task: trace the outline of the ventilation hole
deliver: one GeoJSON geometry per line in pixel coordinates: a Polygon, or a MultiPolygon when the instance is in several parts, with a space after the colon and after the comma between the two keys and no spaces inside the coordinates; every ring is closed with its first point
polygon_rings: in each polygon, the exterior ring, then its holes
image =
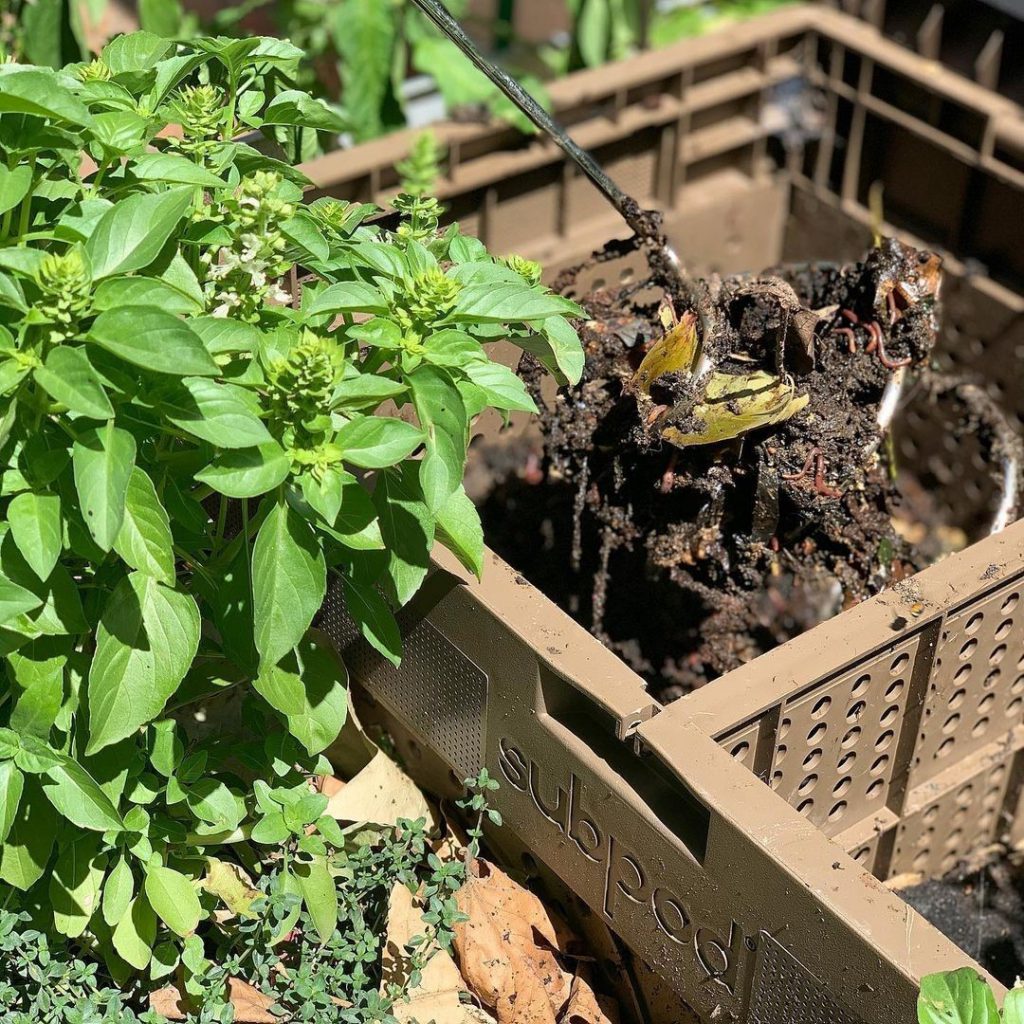
{"type": "Polygon", "coordinates": [[[890,755],[884,754],[876,759],[872,764],[870,770],[872,775],[876,775],[880,774],[884,771],[890,760],[890,755]]]}
{"type": "Polygon", "coordinates": [[[956,865],[958,861],[958,856],[951,854],[943,858],[940,868],[940,872],[944,875],[949,873],[956,865]]]}
{"type": "Polygon", "coordinates": [[[1019,602],[1019,594],[1012,594],[1006,598],[1000,609],[1001,614],[1008,615],[1012,613],[1016,608],[1019,602]]]}
{"type": "Polygon", "coordinates": [[[995,694],[991,693],[988,693],[979,701],[977,709],[979,714],[987,712],[995,702],[996,698],[995,694]]]}
{"type": "Polygon", "coordinates": [[[741,761],[745,759],[750,749],[750,744],[745,741],[739,743],[733,747],[731,753],[734,758],[741,761]]]}
{"type": "Polygon", "coordinates": [[[857,863],[864,864],[869,861],[871,853],[870,847],[862,847],[853,854],[853,858],[857,863]]]}
{"type": "Polygon", "coordinates": [[[957,804],[962,807],[969,805],[972,799],[973,789],[972,784],[967,784],[958,791],[956,797],[957,804]]]}
{"type": "Polygon", "coordinates": [[[771,789],[777,789],[779,785],[782,781],[784,776],[784,773],[780,771],[775,771],[772,776],[771,781],[771,789]]]}
{"type": "Polygon", "coordinates": [[[930,855],[928,851],[922,851],[915,856],[913,863],[914,869],[919,872],[924,872],[929,865],[930,855]]]}
{"type": "Polygon", "coordinates": [[[863,715],[867,707],[866,702],[862,700],[853,704],[849,709],[847,713],[846,718],[849,723],[853,724],[859,721],[863,715]]]}
{"type": "Polygon", "coordinates": [[[939,813],[939,808],[937,805],[933,805],[924,812],[922,819],[926,824],[932,823],[937,817],[939,813]]]}
{"type": "Polygon", "coordinates": [[[619,281],[623,284],[628,284],[635,278],[635,269],[627,267],[622,270],[619,275],[619,281]]]}
{"type": "Polygon", "coordinates": [[[1024,692],[1024,674],[1016,678],[1011,686],[1010,690],[1011,694],[1016,695],[1024,692]]]}
{"type": "Polygon", "coordinates": [[[900,696],[904,688],[904,682],[901,680],[897,680],[888,687],[885,694],[886,701],[891,702],[896,701],[900,696]]]}
{"type": "Polygon", "coordinates": [[[959,658],[962,660],[966,660],[972,656],[978,646],[978,642],[976,638],[971,638],[960,648],[959,658]]]}
{"type": "Polygon", "coordinates": [[[994,785],[999,785],[1006,774],[1006,765],[996,765],[989,776],[990,783],[994,785]]]}
{"type": "Polygon", "coordinates": [[[845,749],[855,746],[859,739],[862,729],[856,726],[849,730],[844,736],[841,742],[841,746],[845,749]]]}
{"type": "Polygon", "coordinates": [[[792,724],[790,719],[786,718],[781,721],[778,730],[778,739],[780,740],[784,738],[789,731],[792,724]]]}
{"type": "Polygon", "coordinates": [[[898,718],[900,711],[899,707],[894,705],[885,710],[880,717],[880,724],[885,725],[890,725],[898,718]]]}
{"type": "Polygon", "coordinates": [[[948,848],[952,849],[956,848],[959,844],[963,834],[960,829],[955,829],[949,833],[943,844],[948,848]]]}
{"type": "Polygon", "coordinates": [[[803,768],[808,771],[816,766],[820,762],[822,755],[822,750],[819,748],[810,752],[804,759],[802,763],[803,768]]]}
{"type": "MultiPolygon", "coordinates": [[[[995,814],[990,811],[982,816],[978,821],[976,827],[978,832],[983,833],[987,833],[991,828],[995,820],[995,814]]],[[[986,839],[989,837],[982,835],[981,839],[986,839]]]]}
{"type": "Polygon", "coordinates": [[[999,680],[1001,673],[1001,669],[995,668],[987,674],[983,682],[983,688],[987,690],[993,688],[999,680]]]}
{"type": "Polygon", "coordinates": [[[852,784],[852,778],[848,776],[838,781],[833,788],[832,792],[834,796],[839,797],[846,793],[850,788],[852,784]]]}
{"type": "Polygon", "coordinates": [[[988,660],[990,665],[994,666],[999,664],[1006,653],[1007,649],[1006,645],[1001,645],[992,650],[988,660]]]}
{"type": "Polygon", "coordinates": [[[601,289],[605,287],[607,282],[603,277],[598,277],[594,279],[592,285],[592,289],[597,290],[601,289]]]}
{"type": "Polygon", "coordinates": [[[1000,801],[1000,791],[997,789],[987,793],[982,802],[983,807],[988,810],[994,809],[1000,801]]]}
{"type": "Polygon", "coordinates": [[[968,663],[959,667],[954,674],[953,681],[957,684],[963,684],[972,671],[974,666],[970,663],[968,663]]]}
{"type": "Polygon", "coordinates": [[[845,801],[839,801],[831,808],[828,814],[828,821],[833,822],[840,820],[844,815],[848,805],[845,801]]]}
{"type": "Polygon", "coordinates": [[[892,663],[890,667],[890,671],[891,675],[896,676],[900,674],[906,669],[909,664],[910,660],[909,654],[904,652],[897,656],[892,663]]]}
{"type": "Polygon", "coordinates": [[[942,758],[949,755],[953,748],[955,741],[953,737],[949,737],[940,744],[935,755],[938,758],[942,758]]]}
{"type": "Polygon", "coordinates": [[[803,779],[797,789],[798,794],[804,796],[810,793],[815,787],[818,781],[818,776],[815,774],[810,774],[803,779]]]}
{"type": "Polygon", "coordinates": [[[866,792],[867,799],[877,799],[883,792],[885,788],[885,781],[881,779],[877,779],[868,786],[866,792]]]}
{"type": "Polygon", "coordinates": [[[962,688],[954,692],[949,699],[948,706],[950,710],[954,710],[962,704],[966,694],[966,690],[962,688]]]}
{"type": "Polygon", "coordinates": [[[850,751],[841,756],[837,764],[837,771],[842,772],[846,772],[856,759],[856,752],[850,751]]]}
{"type": "Polygon", "coordinates": [[[797,811],[802,814],[808,814],[813,808],[814,803],[813,799],[807,799],[797,806],[797,811]]]}
{"type": "Polygon", "coordinates": [[[1013,619],[1007,619],[998,626],[994,636],[995,640],[1000,641],[1006,638],[1012,630],[1013,624],[1013,619]]]}
{"type": "Polygon", "coordinates": [[[894,737],[894,732],[891,730],[887,730],[880,735],[876,741],[875,746],[875,751],[882,751],[888,748],[894,737]]]}
{"type": "Polygon", "coordinates": [[[813,718],[822,718],[827,714],[831,705],[832,701],[830,696],[823,696],[815,703],[812,709],[811,714],[813,718]]]}
{"type": "Polygon", "coordinates": [[[972,737],[978,737],[984,734],[988,727],[990,720],[986,716],[977,721],[972,729],[972,737]]]}
{"type": "Polygon", "coordinates": [[[779,745],[776,752],[775,763],[778,764],[783,761],[789,749],[784,745],[779,745]]]}
{"type": "Polygon", "coordinates": [[[943,732],[950,733],[954,732],[957,728],[961,719],[960,714],[953,714],[943,723],[943,732]]]}
{"type": "Polygon", "coordinates": [[[1008,717],[1016,716],[1020,711],[1023,703],[1022,698],[1016,696],[1008,705],[1004,714],[1008,717]]]}
{"type": "Polygon", "coordinates": [[[967,621],[964,627],[964,631],[969,634],[975,633],[980,627],[985,616],[979,612],[972,615],[967,621]]]}
{"type": "Polygon", "coordinates": [[[851,692],[851,696],[856,698],[864,695],[871,684],[871,677],[868,673],[858,678],[854,684],[851,692]]]}
{"type": "Polygon", "coordinates": [[[807,741],[808,745],[813,745],[821,741],[827,730],[827,724],[822,722],[813,727],[809,732],[807,736],[807,741]]]}

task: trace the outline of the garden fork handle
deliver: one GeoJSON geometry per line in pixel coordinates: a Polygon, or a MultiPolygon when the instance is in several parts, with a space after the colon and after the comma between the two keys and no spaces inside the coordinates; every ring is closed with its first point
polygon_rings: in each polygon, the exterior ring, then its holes
{"type": "MultiPolygon", "coordinates": [[[[576,164],[619,213],[640,239],[652,241],[651,223],[638,202],[619,188],[588,152],[578,145],[536,100],[514,79],[483,56],[440,0],[411,0],[415,5],[514,103],[535,126],[553,139],[556,143],[576,164]]],[[[663,246],[674,267],[679,268],[678,256],[669,247],[663,246]]]]}

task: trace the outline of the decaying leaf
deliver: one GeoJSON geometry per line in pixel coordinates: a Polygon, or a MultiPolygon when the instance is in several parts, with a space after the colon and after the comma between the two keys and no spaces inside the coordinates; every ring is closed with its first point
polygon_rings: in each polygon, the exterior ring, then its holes
{"type": "Polygon", "coordinates": [[[564,949],[567,940],[565,926],[548,912],[536,896],[516,883],[497,867],[485,861],[477,860],[472,863],[466,883],[456,897],[459,908],[469,919],[455,926],[455,947],[461,971],[469,988],[486,1007],[494,1009],[499,1024],[556,1024],[571,995],[572,975],[561,967],[557,953],[564,949]]]}
{"type": "Polygon", "coordinates": [[[560,1019],[560,1024],[618,1024],[619,1016],[614,1002],[596,994],[592,986],[590,967],[585,963],[580,963],[573,981],[568,1003],[560,1019]]]}
{"type": "Polygon", "coordinates": [[[661,377],[671,373],[692,372],[699,356],[700,344],[696,328],[697,316],[688,310],[677,324],[669,329],[665,335],[656,342],[647,353],[636,372],[627,385],[627,389],[639,394],[648,395],[652,383],[661,377]]]}
{"type": "Polygon", "coordinates": [[[383,750],[377,750],[367,765],[363,768],[331,797],[325,813],[345,822],[366,822],[383,826],[394,826],[399,819],[415,820],[425,818],[429,829],[437,824],[435,812],[415,783],[383,750]]]}
{"type": "Polygon", "coordinates": [[[684,431],[667,424],[661,431],[661,436],[667,441],[681,448],[730,440],[755,429],[789,420],[809,403],[809,394],[797,395],[794,383],[763,371],[745,374],[712,373],[707,380],[704,398],[692,408],[691,417],[703,424],[698,430],[684,431]]]}
{"type": "MultiPolygon", "coordinates": [[[[276,1000],[261,993],[252,986],[240,980],[232,978],[229,982],[230,1001],[235,1011],[234,1019],[237,1024],[279,1024],[281,1018],[270,1011],[276,1000]]],[[[170,1020],[177,1021],[186,1020],[186,1006],[177,987],[170,985],[150,994],[150,1008],[170,1020]]]]}
{"type": "MultiPolygon", "coordinates": [[[[437,949],[422,972],[420,985],[411,991],[409,1001],[396,1003],[391,1012],[401,1024],[423,1024],[431,1021],[435,1024],[476,1024],[494,1020],[491,1016],[473,1005],[460,1002],[460,993],[466,989],[466,985],[452,957],[446,951],[437,949]]],[[[406,946],[413,936],[424,933],[425,927],[422,917],[423,909],[405,885],[397,883],[392,891],[389,903],[386,944],[382,954],[382,991],[389,981],[407,985],[410,969],[406,946]]]]}
{"type": "Polygon", "coordinates": [[[203,881],[203,888],[219,897],[232,916],[249,916],[251,912],[251,905],[261,895],[245,876],[243,871],[238,865],[213,858],[209,858],[207,873],[203,881]]]}

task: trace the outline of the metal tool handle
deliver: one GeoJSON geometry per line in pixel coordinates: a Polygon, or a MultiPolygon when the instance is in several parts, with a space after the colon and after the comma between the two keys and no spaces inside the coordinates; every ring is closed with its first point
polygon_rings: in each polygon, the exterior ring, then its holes
{"type": "Polygon", "coordinates": [[[575,143],[567,133],[519,83],[483,56],[440,0],[412,0],[415,4],[529,119],[537,128],[549,135],[588,177],[619,213],[639,237],[646,238],[650,236],[650,225],[644,218],[640,205],[616,185],[588,152],[575,143]]]}

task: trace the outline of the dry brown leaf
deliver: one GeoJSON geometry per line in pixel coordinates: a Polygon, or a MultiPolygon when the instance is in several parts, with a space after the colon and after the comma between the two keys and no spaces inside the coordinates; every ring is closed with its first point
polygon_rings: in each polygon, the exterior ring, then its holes
{"type": "MultiPolygon", "coordinates": [[[[229,982],[230,1001],[235,1011],[235,1024],[279,1024],[280,1018],[269,1011],[275,1001],[243,981],[232,978],[229,982]]],[[[184,1020],[186,1015],[182,1002],[181,994],[175,986],[171,985],[150,994],[150,1008],[170,1020],[184,1020]]]]}
{"type": "Polygon", "coordinates": [[[590,969],[587,964],[581,963],[578,967],[576,976],[573,980],[569,1000],[559,1024],[619,1024],[619,1016],[614,1002],[596,994],[592,986],[590,969]]]}
{"type": "Polygon", "coordinates": [[[555,951],[564,950],[567,937],[565,926],[546,910],[538,898],[490,863],[478,859],[471,866],[466,883],[456,896],[459,908],[470,919],[455,926],[455,946],[461,971],[470,989],[484,1005],[495,1010],[499,1024],[555,1024],[570,996],[572,975],[562,969],[555,951]]]}
{"type": "MultiPolygon", "coordinates": [[[[460,993],[467,987],[452,957],[443,950],[436,950],[423,970],[421,984],[411,992],[408,1002],[399,1002],[392,1009],[393,1015],[403,1024],[477,1024],[481,1021],[494,1020],[477,1008],[460,1002],[460,993]]],[[[410,968],[404,947],[412,937],[423,932],[422,908],[405,885],[397,884],[392,891],[389,903],[387,937],[382,957],[383,974],[382,987],[389,982],[406,985],[410,968]]]]}
{"type": "Polygon", "coordinates": [[[434,811],[416,784],[396,763],[381,750],[377,750],[370,762],[330,798],[325,813],[345,822],[364,822],[385,826],[394,826],[400,817],[411,820],[426,818],[428,829],[436,826],[437,822],[434,811]]]}

